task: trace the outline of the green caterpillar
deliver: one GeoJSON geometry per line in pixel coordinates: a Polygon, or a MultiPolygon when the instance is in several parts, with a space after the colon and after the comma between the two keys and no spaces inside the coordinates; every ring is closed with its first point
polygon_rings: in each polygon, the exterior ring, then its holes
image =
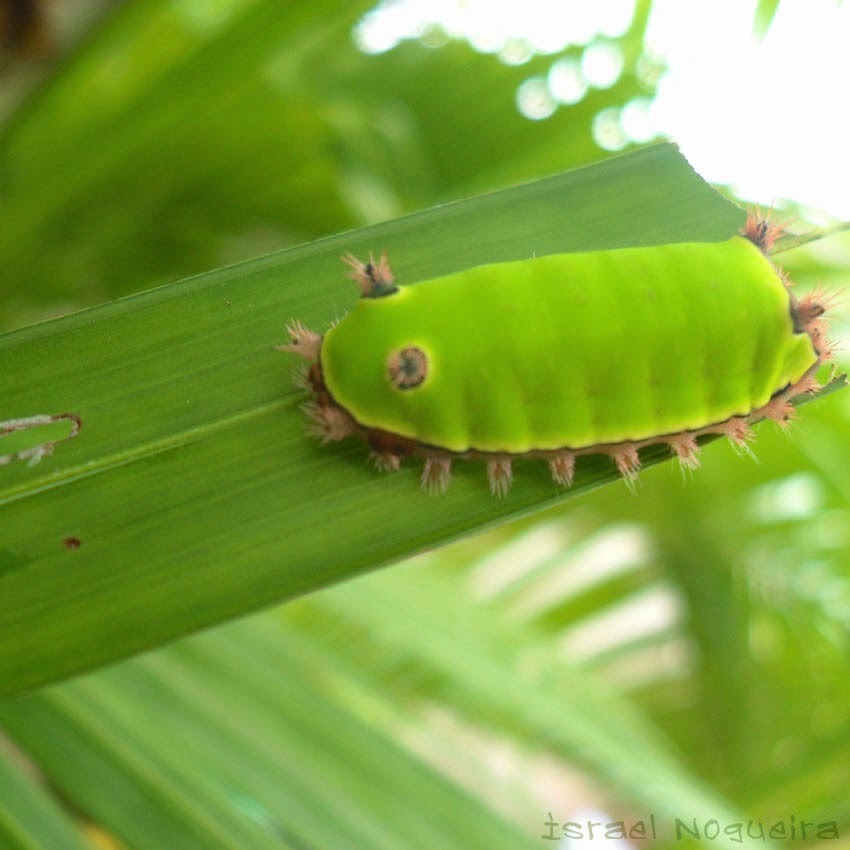
{"type": "Polygon", "coordinates": [[[462,457],[486,458],[491,492],[502,497],[510,488],[512,457],[545,457],[557,484],[570,485],[578,455],[608,454],[628,481],[634,478],[640,466],[639,448],[665,442],[686,468],[698,466],[698,436],[719,432],[741,446],[751,437],[750,423],[767,417],[786,425],[793,412],[792,398],[819,388],[815,372],[832,354],[824,335],[823,306],[814,294],[797,301],[785,277],[766,256],[780,229],[751,217],[741,235],[718,243],[688,243],[555,255],[480,266],[402,288],[396,285],[385,254],[366,263],[345,256],[363,295],[351,312],[322,337],[295,321],[288,326],[290,344],[279,347],[313,361],[300,383],[315,396],[306,408],[323,443],[358,433],[367,440],[378,469],[397,469],[403,455],[424,454],[423,487],[441,493],[448,484],[452,460],[462,457]]]}

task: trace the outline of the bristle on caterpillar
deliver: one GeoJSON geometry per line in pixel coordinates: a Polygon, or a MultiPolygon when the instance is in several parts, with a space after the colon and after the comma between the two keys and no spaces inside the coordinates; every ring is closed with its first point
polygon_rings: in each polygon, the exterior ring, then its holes
{"type": "Polygon", "coordinates": [[[510,457],[502,457],[490,458],[487,462],[487,474],[491,493],[500,498],[505,496],[508,492],[512,483],[512,465],[510,457]]]}
{"type": "Polygon", "coordinates": [[[334,405],[323,405],[312,401],[302,405],[302,409],[311,421],[308,427],[308,433],[317,438],[324,444],[342,440],[358,432],[352,419],[346,412],[334,405]]]}
{"type": "Polygon", "coordinates": [[[680,465],[684,469],[695,469],[700,466],[699,449],[694,434],[685,431],[684,433],[668,437],[665,441],[670,448],[672,453],[677,457],[680,465]]]}
{"type": "Polygon", "coordinates": [[[312,388],[310,380],[309,370],[303,366],[298,366],[292,370],[292,383],[296,388],[305,392],[309,392],[312,388]]]}
{"type": "Polygon", "coordinates": [[[753,243],[766,255],[770,253],[777,239],[785,233],[785,229],[791,221],[780,222],[770,222],[772,208],[763,216],[757,206],[754,212],[748,213],[745,225],[740,234],[753,243]]]}
{"type": "Polygon", "coordinates": [[[575,469],[575,454],[571,452],[564,452],[549,458],[550,472],[555,483],[563,487],[568,487],[572,485],[575,469]]]}
{"type": "Polygon", "coordinates": [[[728,420],[717,427],[717,432],[725,435],[738,449],[746,449],[748,443],[754,439],[754,431],[745,417],[733,417],[728,420]]]}
{"type": "Polygon", "coordinates": [[[276,346],[278,351],[295,353],[308,360],[315,360],[319,354],[322,338],[314,332],[309,330],[299,320],[294,320],[285,326],[291,342],[276,346]]]}
{"type": "Polygon", "coordinates": [[[427,457],[424,463],[421,478],[422,487],[431,495],[440,495],[446,492],[451,475],[451,459],[447,457],[427,457]]]}
{"type": "Polygon", "coordinates": [[[624,443],[608,451],[622,477],[629,483],[633,482],[637,477],[641,464],[639,454],[636,446],[632,443],[624,443]]]}
{"type": "Polygon", "coordinates": [[[382,472],[396,471],[400,469],[400,457],[396,454],[390,451],[373,451],[369,454],[375,468],[382,472]]]}
{"type": "Polygon", "coordinates": [[[777,397],[759,410],[764,418],[771,419],[784,429],[788,428],[792,420],[797,418],[797,414],[796,409],[791,402],[781,397],[777,397]]]}
{"type": "Polygon", "coordinates": [[[350,252],[341,258],[353,270],[347,275],[356,282],[363,298],[381,297],[395,292],[398,288],[394,286],[394,276],[389,264],[386,251],[383,251],[378,262],[370,252],[368,262],[362,262],[350,252]]]}

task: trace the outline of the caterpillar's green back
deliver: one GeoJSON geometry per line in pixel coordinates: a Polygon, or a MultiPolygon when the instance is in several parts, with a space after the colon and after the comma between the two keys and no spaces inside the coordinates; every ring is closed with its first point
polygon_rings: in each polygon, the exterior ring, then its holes
{"type": "Polygon", "coordinates": [[[799,380],[818,358],[808,334],[794,331],[788,292],[773,265],[751,241],[738,237],[722,243],[695,243],[558,255],[478,267],[404,288],[384,297],[360,299],[349,315],[325,336],[320,361],[330,395],[362,426],[380,428],[445,450],[518,453],[634,441],[695,429],[748,413],[767,403],[775,392],[799,380]],[[400,389],[387,379],[387,358],[406,346],[420,348],[427,357],[427,378],[416,388],[400,389]]]}
{"type": "Polygon", "coordinates": [[[437,493],[446,487],[453,458],[484,455],[492,492],[504,496],[511,482],[511,457],[530,454],[548,459],[554,480],[564,486],[572,481],[577,456],[595,453],[609,454],[625,477],[632,478],[640,466],[639,449],[654,443],[666,443],[685,467],[698,465],[698,437],[719,432],[741,446],[751,437],[750,423],[766,417],[785,425],[793,414],[792,399],[818,388],[817,369],[832,356],[824,335],[823,306],[814,293],[798,301],[767,254],[780,229],[751,217],[741,236],[717,243],[691,243],[554,255],[476,267],[409,286],[396,286],[386,255],[364,262],[346,256],[363,296],[348,315],[322,337],[295,321],[289,327],[291,342],[285,347],[312,362],[301,383],[315,395],[307,408],[315,432],[324,442],[358,434],[366,438],[379,469],[397,469],[402,457],[415,451],[426,456],[422,484],[437,493]]]}

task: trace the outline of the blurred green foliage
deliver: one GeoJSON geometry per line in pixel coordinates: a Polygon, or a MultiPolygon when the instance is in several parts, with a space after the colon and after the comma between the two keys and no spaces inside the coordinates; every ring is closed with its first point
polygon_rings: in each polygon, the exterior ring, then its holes
{"type": "MultiPolygon", "coordinates": [[[[645,817],[647,800],[694,793],[692,815],[838,822],[842,841],[795,840],[792,846],[845,846],[850,812],[850,402],[843,392],[806,407],[788,434],[762,425],[752,460],[719,443],[705,450],[702,469],[686,480],[671,463],[643,473],[636,497],[615,484],[532,521],[524,521],[107,670],[0,705],[0,842],[3,848],[488,847],[538,846],[547,814],[566,822],[593,805],[615,820],[645,817]],[[584,738],[584,723],[609,735],[584,738]],[[632,772],[644,758],[647,775],[632,772]]],[[[513,101],[519,83],[550,68],[554,55],[510,67],[457,41],[433,48],[411,40],[382,55],[361,54],[350,31],[370,3],[131,0],[105,16],[72,53],[58,59],[2,128],[0,139],[0,324],[7,329],[323,235],[601,158],[589,132],[595,114],[647,91],[639,69],[642,33],[650,3],[640,2],[631,29],[619,42],[627,64],[619,82],[538,123],[519,116],[513,101]]],[[[781,257],[800,286],[847,284],[850,240],[843,236],[781,257]]],[[[778,4],[761,2],[754,27],[763,32],[778,4]]],[[[846,336],[846,305],[836,308],[835,334],[846,336]]]]}
{"type": "Polygon", "coordinates": [[[366,56],[355,48],[350,31],[370,3],[327,0],[314,4],[238,0],[204,3],[133,0],[104,20],[95,34],[11,116],[0,137],[0,263],[5,270],[0,327],[11,327],[71,308],[85,306],[167,281],[439,202],[590,162],[600,155],[588,132],[594,115],[607,103],[623,103],[641,91],[634,68],[648,4],[644,2],[621,46],[632,61],[613,89],[592,92],[575,107],[561,110],[547,122],[529,122],[514,107],[515,89],[524,79],[546,71],[557,57],[539,56],[521,66],[508,66],[457,41],[436,49],[408,40],[385,54],[366,56]]]}

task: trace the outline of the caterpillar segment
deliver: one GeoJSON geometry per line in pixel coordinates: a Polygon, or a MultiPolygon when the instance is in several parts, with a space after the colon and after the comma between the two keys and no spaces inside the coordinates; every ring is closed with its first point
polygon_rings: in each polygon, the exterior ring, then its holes
{"type": "MultiPolygon", "coordinates": [[[[720,321],[720,330],[706,327],[703,334],[712,357],[711,340],[719,333],[736,333],[762,320],[766,328],[751,347],[750,355],[769,375],[754,374],[751,383],[771,390],[747,408],[719,418],[700,406],[699,394],[691,394],[695,411],[678,417],[689,420],[685,428],[630,435],[638,438],[606,439],[608,431],[595,432],[576,412],[574,426],[565,427],[563,442],[553,442],[553,422],[543,397],[558,400],[562,388],[550,384],[571,380],[569,356],[575,356],[579,383],[582,375],[581,351],[577,347],[550,352],[544,347],[529,355],[520,351],[500,362],[527,383],[519,388],[536,405],[539,434],[527,434],[527,422],[507,402],[497,398],[488,409],[474,409],[486,395],[488,375],[499,363],[470,364],[476,376],[468,380],[456,362],[434,355],[443,326],[424,317],[444,315],[449,299],[440,278],[411,287],[398,287],[385,252],[364,262],[349,254],[343,258],[362,295],[357,308],[322,336],[295,320],[286,325],[290,341],[278,349],[301,356],[310,366],[297,372],[297,385],[308,390],[313,398],[302,407],[310,420],[308,431],[325,444],[358,435],[368,443],[372,464],[383,473],[397,470],[408,455],[424,456],[421,484],[428,493],[438,495],[447,491],[453,461],[468,458],[485,460],[490,492],[499,499],[509,492],[513,479],[512,460],[520,456],[547,460],[553,481],[560,487],[572,486],[577,459],[587,455],[607,455],[631,488],[641,468],[640,450],[664,443],[685,472],[700,466],[700,437],[722,435],[744,452],[753,438],[752,423],[769,418],[785,429],[796,416],[793,399],[821,388],[816,376],[819,368],[830,361],[836,345],[826,337],[826,313],[833,298],[817,289],[797,299],[785,274],[766,257],[783,228],[751,215],[740,236],[723,243],[658,246],[668,256],[650,257],[648,249],[624,249],[587,255],[556,255],[552,265],[567,280],[576,269],[594,275],[596,267],[644,268],[673,301],[704,282],[698,269],[703,260],[721,270],[727,262],[728,286],[738,285],[739,275],[735,262],[739,260],[746,266],[740,273],[741,286],[763,287],[767,294],[754,294],[745,320],[730,330],[720,321]],[[426,304],[398,334],[391,327],[408,319],[390,311],[356,333],[352,326],[377,307],[417,296],[433,286],[434,304],[426,304]],[[477,425],[488,413],[498,422],[515,421],[516,445],[491,445],[505,440],[505,428],[477,425]],[[451,417],[466,409],[472,410],[469,422],[454,423],[451,417]],[[589,433],[601,438],[582,441],[577,435],[589,433]],[[755,245],[762,260],[755,257],[746,243],[755,245]],[[776,312],[780,313],[762,319],[759,310],[776,312]],[[781,300],[787,298],[783,328],[781,300]],[[728,258],[721,255],[728,243],[728,258]]],[[[506,275],[522,276],[523,293],[532,286],[542,258],[515,263],[484,266],[454,275],[453,285],[470,289],[470,298],[491,296],[484,277],[490,269],[497,283],[506,275]]],[[[611,368],[584,378],[587,398],[619,376],[651,355],[612,354],[611,368]]],[[[662,320],[655,318],[642,301],[622,307],[619,332],[629,329],[633,314],[648,325],[647,340],[665,331],[662,320]]],[[[471,345],[482,347],[483,319],[469,309],[463,323],[449,326],[474,339],[471,345]]],[[[667,326],[671,356],[687,357],[686,340],[671,318],[667,326]]],[[[612,281],[598,314],[607,318],[616,312],[619,280],[612,281]]],[[[721,374],[712,390],[719,395],[741,370],[729,369],[729,377],[706,355],[710,368],[721,374]]],[[[619,336],[614,330],[599,343],[594,356],[608,355],[619,336]]],[[[683,408],[676,379],[670,379],[669,404],[683,408]]],[[[604,409],[627,412],[631,395],[621,380],[622,404],[604,409]]],[[[580,324],[566,310],[562,334],[571,335],[580,324]]],[[[550,291],[556,303],[541,306],[543,314],[556,312],[563,296],[550,291]]],[[[730,290],[733,311],[748,292],[730,290]]],[[[585,396],[572,395],[567,419],[585,396]]],[[[506,330],[506,345],[523,345],[506,330]]],[[[622,431],[638,427],[625,415],[622,431]]],[[[697,321],[702,307],[695,305],[690,321],[697,321]]],[[[537,318],[525,316],[528,328],[536,328],[537,318]]],[[[561,345],[561,336],[555,335],[552,346],[561,345]]],[[[525,310],[511,302],[512,313],[525,310]]],[[[677,302],[678,313],[689,307],[677,302]]],[[[603,287],[587,286],[588,293],[603,287]]],[[[695,369],[693,381],[701,380],[695,369]]]]}

